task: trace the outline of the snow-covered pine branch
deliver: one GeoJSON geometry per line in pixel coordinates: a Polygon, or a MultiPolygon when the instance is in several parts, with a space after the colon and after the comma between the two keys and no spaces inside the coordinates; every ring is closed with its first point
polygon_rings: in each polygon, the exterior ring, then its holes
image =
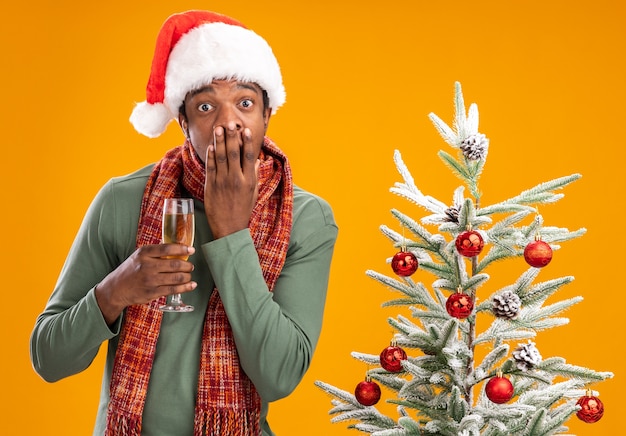
{"type": "MultiPolygon", "coordinates": [[[[401,300],[404,304],[405,300],[409,304],[415,304],[422,305],[433,310],[438,310],[440,306],[432,297],[431,295],[421,283],[419,283],[413,286],[409,286],[405,283],[413,283],[411,282],[402,282],[372,270],[367,270],[366,275],[380,283],[407,296],[409,298],[401,300]]],[[[387,302],[386,305],[396,305],[391,302],[387,302]]]]}
{"type": "Polygon", "coordinates": [[[477,335],[474,341],[474,344],[479,345],[479,344],[492,342],[496,343],[500,343],[503,341],[518,340],[529,339],[536,336],[536,332],[528,329],[522,328],[508,320],[497,318],[492,323],[488,329],[477,335]]]}
{"type": "Polygon", "coordinates": [[[546,182],[541,183],[532,188],[529,189],[522,192],[518,195],[502,202],[502,204],[515,204],[524,205],[553,203],[561,199],[565,195],[561,194],[556,194],[551,191],[561,189],[567,185],[581,178],[583,176],[579,174],[572,174],[572,175],[559,178],[546,182]]]}
{"type": "Polygon", "coordinates": [[[425,195],[418,189],[410,172],[402,159],[401,153],[396,149],[394,152],[394,161],[398,171],[404,180],[404,183],[396,182],[392,188],[390,188],[390,192],[400,196],[418,205],[435,214],[443,214],[448,206],[442,202],[430,196],[425,195]]]}
{"type": "MultiPolygon", "coordinates": [[[[427,230],[410,217],[396,209],[392,209],[391,213],[399,222],[402,226],[410,231],[414,235],[427,244],[424,249],[436,254],[438,254],[442,246],[445,246],[446,240],[440,235],[436,234],[434,235],[427,230]]],[[[402,242],[405,236],[395,233],[395,243],[402,242]]],[[[392,235],[391,231],[387,229],[388,236],[392,235]]],[[[387,226],[380,226],[383,228],[387,226]]]]}
{"type": "Polygon", "coordinates": [[[611,378],[615,375],[611,372],[599,372],[583,367],[567,364],[564,358],[558,357],[554,357],[552,358],[543,360],[537,367],[538,370],[544,371],[558,376],[567,377],[584,382],[599,381],[611,378]]]}
{"type": "Polygon", "coordinates": [[[475,369],[468,379],[468,385],[472,386],[485,378],[487,374],[489,374],[497,363],[504,359],[509,351],[509,344],[502,344],[492,350],[484,357],[482,361],[475,369]]]}

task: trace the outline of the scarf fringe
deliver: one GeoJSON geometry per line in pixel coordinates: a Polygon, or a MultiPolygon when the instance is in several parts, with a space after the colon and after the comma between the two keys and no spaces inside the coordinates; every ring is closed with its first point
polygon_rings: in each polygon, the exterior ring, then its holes
{"type": "Polygon", "coordinates": [[[211,410],[207,411],[196,408],[194,426],[194,436],[261,436],[260,421],[260,412],[251,410],[236,411],[232,410],[211,410]]]}
{"type": "Polygon", "coordinates": [[[104,436],[141,436],[141,419],[133,418],[122,413],[118,413],[112,412],[110,407],[107,418],[107,427],[104,433],[104,436]]]}

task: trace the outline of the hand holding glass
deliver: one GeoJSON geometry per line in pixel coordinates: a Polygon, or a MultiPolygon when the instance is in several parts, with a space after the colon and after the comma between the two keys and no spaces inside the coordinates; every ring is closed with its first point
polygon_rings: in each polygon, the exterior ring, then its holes
{"type": "MultiPolygon", "coordinates": [[[[183,244],[189,246],[193,246],[195,228],[193,199],[179,198],[169,198],[164,201],[162,225],[162,243],[172,243],[183,244]]],[[[160,310],[168,312],[189,312],[194,310],[193,306],[183,303],[182,299],[180,294],[172,294],[169,304],[160,307],[160,310]]],[[[184,260],[188,260],[188,256],[179,257],[184,260]]]]}

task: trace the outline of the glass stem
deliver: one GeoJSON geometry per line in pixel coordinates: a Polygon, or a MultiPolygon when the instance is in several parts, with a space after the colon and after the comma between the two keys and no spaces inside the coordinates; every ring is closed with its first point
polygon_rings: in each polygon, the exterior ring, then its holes
{"type": "Polygon", "coordinates": [[[183,304],[181,297],[181,294],[173,294],[171,297],[171,305],[180,306],[184,305],[183,304]]]}

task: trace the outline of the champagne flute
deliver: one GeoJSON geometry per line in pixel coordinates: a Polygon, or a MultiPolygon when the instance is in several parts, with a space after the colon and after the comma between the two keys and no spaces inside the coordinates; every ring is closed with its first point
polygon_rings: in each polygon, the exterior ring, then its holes
{"type": "MultiPolygon", "coordinates": [[[[162,243],[175,243],[193,246],[195,228],[193,199],[185,198],[167,198],[164,202],[163,210],[162,229],[162,243]]],[[[167,312],[190,312],[194,310],[194,306],[183,303],[181,294],[173,294],[169,303],[160,307],[159,310],[167,312]]],[[[182,256],[181,259],[187,260],[189,256],[182,256]]],[[[168,257],[173,258],[174,256],[168,257]]]]}

